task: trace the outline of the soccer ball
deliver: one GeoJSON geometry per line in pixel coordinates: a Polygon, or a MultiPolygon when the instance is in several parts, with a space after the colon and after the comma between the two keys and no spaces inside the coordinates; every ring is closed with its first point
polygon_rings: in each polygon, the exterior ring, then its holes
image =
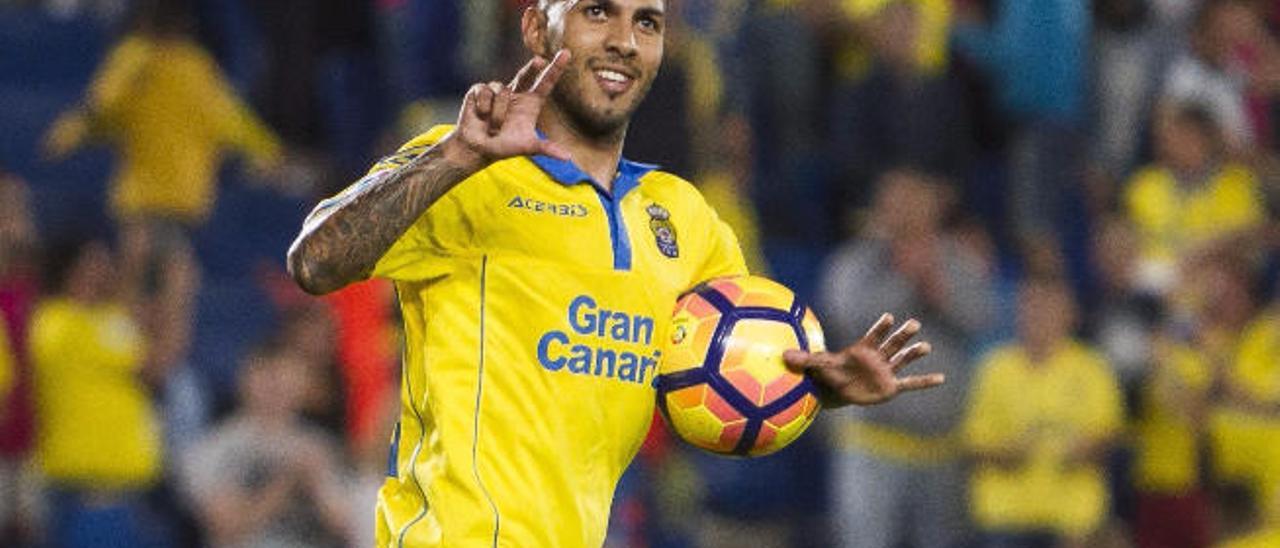
{"type": "Polygon", "coordinates": [[[812,422],[820,408],[815,386],[807,376],[788,370],[781,356],[788,348],[817,352],[825,349],[822,331],[816,317],[788,288],[768,279],[752,276],[721,278],[699,285],[679,299],[660,363],[657,384],[658,406],[672,429],[684,440],[697,447],[722,455],[759,456],[776,452],[797,439],[812,422]]]}

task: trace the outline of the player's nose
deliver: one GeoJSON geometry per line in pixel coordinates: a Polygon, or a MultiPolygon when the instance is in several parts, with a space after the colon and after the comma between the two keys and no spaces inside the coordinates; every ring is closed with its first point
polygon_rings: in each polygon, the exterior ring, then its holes
{"type": "Polygon", "coordinates": [[[613,23],[606,38],[606,49],[612,53],[624,58],[630,58],[636,56],[638,52],[638,43],[636,33],[634,26],[622,18],[616,18],[613,23]]]}

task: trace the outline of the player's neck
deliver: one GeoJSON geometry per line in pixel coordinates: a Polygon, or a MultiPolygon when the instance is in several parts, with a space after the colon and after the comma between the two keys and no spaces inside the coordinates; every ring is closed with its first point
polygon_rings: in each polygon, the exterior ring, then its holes
{"type": "Polygon", "coordinates": [[[626,130],[625,126],[612,134],[601,137],[589,135],[572,124],[564,114],[553,108],[545,108],[539,121],[539,126],[548,139],[555,142],[570,152],[574,163],[604,188],[611,192],[614,179],[621,156],[626,130]]]}

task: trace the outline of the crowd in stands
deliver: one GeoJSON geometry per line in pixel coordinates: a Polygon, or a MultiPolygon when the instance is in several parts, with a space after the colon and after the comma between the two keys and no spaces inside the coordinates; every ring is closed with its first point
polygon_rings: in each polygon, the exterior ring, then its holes
{"type": "MultiPolygon", "coordinates": [[[[664,68],[630,128],[625,154],[693,180],[738,235],[752,271],[782,281],[815,305],[832,347],[850,344],[884,311],[921,320],[934,354],[912,367],[947,373],[946,386],[880,406],[823,412],[811,432],[777,456],[746,460],[721,459],[682,446],[658,423],[618,488],[608,546],[1119,547],[1280,547],[1280,238],[1276,201],[1280,177],[1280,2],[1262,0],[669,0],[664,68]]],[[[0,123],[22,128],[12,97],[36,98],[62,80],[76,81],[74,95],[35,112],[37,130],[0,138],[0,546],[370,546],[374,500],[398,414],[398,333],[392,289],[373,280],[320,299],[302,295],[283,273],[284,246],[311,204],[341,189],[409,137],[454,118],[461,94],[473,81],[503,80],[526,59],[515,29],[524,0],[0,0],[0,24],[24,39],[0,39],[30,62],[0,60],[0,123]],[[107,37],[95,48],[60,53],[30,24],[55,29],[69,21],[107,37]],[[105,149],[113,160],[72,182],[50,175],[105,149]],[[72,77],[35,59],[81,59],[91,69],[72,77]]]]}

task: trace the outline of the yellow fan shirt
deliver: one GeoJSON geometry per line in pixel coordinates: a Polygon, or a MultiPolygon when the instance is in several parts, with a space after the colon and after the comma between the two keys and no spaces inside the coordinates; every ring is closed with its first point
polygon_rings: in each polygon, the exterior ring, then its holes
{"type": "MultiPolygon", "coordinates": [[[[1280,511],[1280,469],[1273,465],[1280,457],[1280,419],[1229,405],[1221,405],[1211,416],[1210,432],[1216,476],[1227,481],[1242,481],[1249,485],[1260,502],[1264,513],[1280,511]]],[[[1226,382],[1237,390],[1241,390],[1257,403],[1273,406],[1280,402],[1280,365],[1275,358],[1280,350],[1280,316],[1272,311],[1262,314],[1247,326],[1241,335],[1234,362],[1226,368],[1226,382]]]]}
{"type": "Polygon", "coordinates": [[[1228,164],[1203,186],[1195,188],[1182,188],[1170,170],[1159,167],[1148,167],[1135,174],[1129,183],[1124,196],[1127,217],[1137,229],[1140,239],[1141,275],[1162,279],[1176,269],[1179,260],[1200,245],[1236,231],[1258,226],[1266,219],[1259,185],[1253,173],[1244,166],[1228,164]]]}
{"type": "Polygon", "coordinates": [[[141,216],[164,217],[183,222],[201,223],[211,214],[216,191],[217,171],[223,150],[233,147],[249,155],[255,163],[265,165],[277,160],[281,146],[272,132],[242,103],[220,73],[214,60],[192,40],[161,41],[131,34],[109,53],[92,83],[87,101],[96,130],[119,148],[119,168],[111,181],[109,201],[114,217],[127,219],[141,216]]]}
{"type": "Polygon", "coordinates": [[[970,501],[975,522],[983,529],[997,531],[1049,530],[1077,538],[1098,528],[1107,512],[1108,500],[1103,470],[1094,465],[1069,466],[1064,461],[1072,439],[1104,439],[1119,432],[1122,419],[1122,395],[1108,365],[1099,354],[1080,343],[1072,342],[1062,344],[1043,364],[1034,364],[1021,346],[1011,345],[994,350],[980,365],[970,398],[969,408],[962,433],[969,448],[994,450],[1020,443],[1029,443],[1033,454],[1024,464],[1008,469],[985,465],[976,466],[971,474],[970,501]]]}
{"type": "Polygon", "coordinates": [[[160,469],[162,435],[148,393],[138,375],[144,356],[144,342],[140,329],[123,306],[113,304],[87,305],[61,297],[42,301],[33,315],[30,338],[36,400],[37,438],[35,456],[45,477],[55,484],[103,490],[147,488],[157,479],[160,469]]]}
{"type": "MultiPolygon", "coordinates": [[[[376,515],[378,546],[601,546],[616,483],[643,441],[653,416],[659,348],[679,293],[708,278],[747,273],[736,239],[690,183],[645,165],[623,160],[609,193],[572,163],[539,156],[500,160],[460,183],[432,205],[380,260],[373,275],[395,281],[406,333],[400,421],[396,431],[390,473],[380,492],[376,515]]],[[[407,143],[398,154],[378,163],[364,181],[380,177],[422,153],[452,129],[442,125],[407,143]]]]}
{"type": "Polygon", "coordinates": [[[1206,398],[1213,382],[1209,361],[1205,356],[1194,348],[1169,342],[1158,357],[1151,377],[1143,388],[1145,406],[1135,425],[1135,442],[1136,456],[1134,464],[1135,484],[1145,492],[1176,495],[1189,493],[1199,487],[1201,442],[1197,418],[1188,413],[1190,402],[1206,398]]]}

